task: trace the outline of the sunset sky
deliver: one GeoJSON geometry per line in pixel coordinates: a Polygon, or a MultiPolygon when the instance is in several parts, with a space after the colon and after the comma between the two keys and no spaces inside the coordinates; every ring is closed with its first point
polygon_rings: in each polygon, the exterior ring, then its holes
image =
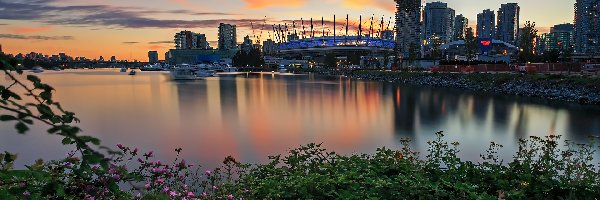
{"type": "MultiPolygon", "coordinates": [[[[135,59],[147,61],[147,53],[150,49],[159,51],[159,58],[163,59],[165,51],[172,47],[174,33],[184,30],[189,30],[200,33],[205,33],[212,46],[216,46],[218,24],[222,22],[238,25],[238,43],[246,35],[252,35],[251,21],[255,27],[254,35],[264,39],[268,38],[268,31],[259,32],[264,20],[270,30],[272,24],[282,23],[291,23],[291,20],[310,19],[320,20],[322,16],[332,21],[334,13],[341,24],[347,13],[354,22],[362,14],[364,19],[373,16],[378,20],[384,15],[386,22],[394,13],[394,0],[388,0],[100,0],[0,0],[0,42],[4,52],[12,54],[33,52],[39,52],[52,55],[64,52],[72,56],[83,56],[92,59],[102,56],[106,58],[115,55],[119,59],[135,59]]],[[[497,11],[502,3],[515,2],[521,5],[521,23],[527,20],[536,22],[540,32],[547,32],[552,25],[563,23],[573,23],[573,0],[515,0],[511,1],[493,0],[446,0],[450,7],[456,10],[456,14],[463,14],[468,18],[471,26],[476,25],[476,14],[487,8],[497,11]]],[[[367,20],[363,20],[364,26],[369,27],[367,20]]]]}

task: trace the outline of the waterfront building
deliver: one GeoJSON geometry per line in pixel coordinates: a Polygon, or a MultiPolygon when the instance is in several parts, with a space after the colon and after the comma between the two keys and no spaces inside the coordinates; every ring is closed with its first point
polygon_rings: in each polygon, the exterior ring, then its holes
{"type": "Polygon", "coordinates": [[[254,48],[253,42],[250,37],[250,36],[246,35],[248,36],[245,36],[243,41],[241,45],[240,44],[240,49],[245,52],[249,52],[250,50],[254,48]]]}
{"type": "Polygon", "coordinates": [[[175,34],[174,40],[175,42],[175,48],[178,49],[211,49],[211,48],[208,42],[207,43],[206,35],[192,32],[186,30],[175,34]]]}
{"type": "Polygon", "coordinates": [[[113,62],[117,62],[116,56],[111,56],[110,61],[113,62]]]}
{"type": "Polygon", "coordinates": [[[437,41],[443,43],[447,43],[452,41],[454,37],[454,29],[455,11],[447,6],[447,3],[439,2],[433,2],[431,3],[427,3],[424,9],[423,14],[423,26],[422,31],[424,38],[423,38],[426,42],[426,46],[431,46],[429,45],[437,41]]]}
{"type": "Polygon", "coordinates": [[[536,41],[535,42],[536,46],[535,48],[535,52],[537,55],[541,55],[545,53],[547,48],[548,38],[548,33],[544,33],[536,37],[536,41]]]}
{"type": "Polygon", "coordinates": [[[468,23],[469,23],[467,18],[461,14],[455,17],[454,24],[454,41],[459,40],[463,40],[465,36],[467,28],[468,28],[468,23]]]}
{"type": "Polygon", "coordinates": [[[520,28],[519,22],[520,8],[517,3],[509,3],[505,4],[502,4],[500,8],[497,13],[497,23],[496,36],[495,34],[496,39],[515,45],[517,39],[519,35],[519,26],[520,28]]]}
{"type": "Polygon", "coordinates": [[[158,52],[156,51],[149,51],[148,54],[149,59],[149,63],[158,63],[158,52]]]}
{"type": "Polygon", "coordinates": [[[197,45],[196,43],[196,39],[193,32],[189,31],[185,30],[187,31],[182,31],[178,33],[175,34],[175,40],[174,38],[175,44],[175,48],[178,49],[192,49],[197,45]]]}
{"type": "Polygon", "coordinates": [[[0,54],[3,54],[4,53],[2,49],[2,45],[0,43],[0,54]]]}
{"type": "Polygon", "coordinates": [[[495,15],[493,11],[488,9],[487,9],[477,15],[477,32],[476,34],[478,38],[491,39],[495,38],[495,15]]]}
{"type": "Polygon", "coordinates": [[[218,35],[218,48],[221,50],[225,50],[236,49],[237,47],[237,42],[236,25],[233,25],[221,23],[219,26],[218,35]]]}
{"type": "Polygon", "coordinates": [[[268,39],[264,41],[263,42],[262,51],[263,55],[273,55],[277,54],[278,50],[279,49],[277,44],[273,40],[269,39],[268,39]]]}
{"type": "Polygon", "coordinates": [[[231,60],[238,51],[237,49],[224,50],[218,49],[211,49],[207,50],[197,49],[171,49],[168,53],[166,60],[169,64],[189,64],[212,63],[230,63],[231,60]]]}
{"type": "Polygon", "coordinates": [[[396,11],[395,15],[396,21],[396,43],[395,41],[396,47],[395,48],[397,53],[400,58],[408,58],[411,53],[417,53],[421,46],[421,29],[420,31],[421,23],[421,0],[396,0],[396,11]]]}
{"type": "Polygon", "coordinates": [[[552,27],[550,32],[547,36],[546,50],[548,51],[555,50],[561,51],[566,50],[571,47],[573,39],[572,35],[573,29],[573,25],[571,24],[560,24],[553,27],[552,27]]]}
{"type": "Polygon", "coordinates": [[[600,0],[576,0],[575,6],[574,31],[574,36],[575,52],[581,54],[600,55],[600,0]]]}

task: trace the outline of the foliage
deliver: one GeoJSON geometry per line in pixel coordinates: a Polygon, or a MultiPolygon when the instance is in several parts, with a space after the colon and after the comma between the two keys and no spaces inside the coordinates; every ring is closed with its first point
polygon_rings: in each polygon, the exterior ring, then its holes
{"type": "Polygon", "coordinates": [[[519,54],[519,61],[523,63],[534,61],[535,57],[536,57],[534,53],[535,47],[534,42],[538,35],[537,36],[538,31],[535,26],[535,22],[526,21],[525,26],[521,29],[519,39],[518,45],[520,49],[519,54]]]}
{"type": "Polygon", "coordinates": [[[237,52],[234,56],[232,60],[234,66],[243,67],[247,66],[254,67],[259,67],[264,66],[265,62],[263,57],[260,51],[260,49],[256,48],[251,48],[251,49],[247,51],[241,50],[237,52]]]}
{"type": "Polygon", "coordinates": [[[473,29],[469,27],[469,28],[466,29],[465,40],[465,44],[467,59],[469,62],[475,58],[475,56],[479,50],[479,47],[477,43],[477,39],[474,34],[473,29]]]}
{"type": "Polygon", "coordinates": [[[336,58],[334,53],[327,53],[325,57],[325,59],[324,63],[325,67],[330,68],[336,68],[337,66],[337,58],[336,58]]]}

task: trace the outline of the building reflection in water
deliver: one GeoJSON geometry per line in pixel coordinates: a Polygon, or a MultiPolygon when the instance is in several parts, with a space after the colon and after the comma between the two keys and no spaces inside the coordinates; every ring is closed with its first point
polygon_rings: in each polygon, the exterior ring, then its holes
{"type": "MultiPolygon", "coordinates": [[[[161,160],[169,160],[174,156],[173,149],[180,147],[184,148],[184,158],[205,163],[220,163],[225,156],[231,155],[245,162],[265,162],[268,155],[281,154],[292,148],[309,143],[322,143],[326,148],[342,153],[370,153],[383,146],[397,148],[400,138],[412,138],[416,149],[423,152],[427,150],[426,141],[433,139],[436,132],[445,131],[448,140],[462,142],[461,156],[475,161],[490,141],[494,141],[504,145],[506,155],[514,153],[518,138],[561,133],[565,138],[579,142],[585,141],[587,135],[600,135],[600,111],[589,107],[540,104],[529,101],[453,90],[405,86],[393,84],[349,79],[341,77],[321,77],[313,75],[280,75],[276,73],[253,73],[209,78],[205,80],[186,82],[167,81],[168,75],[156,73],[142,73],[137,77],[121,76],[115,71],[113,75],[73,74],[67,79],[58,75],[47,74],[43,79],[57,89],[57,98],[75,112],[83,121],[81,128],[102,140],[106,145],[121,143],[156,151],[161,160]]],[[[50,152],[62,157],[63,153],[13,145],[21,136],[11,134],[6,136],[0,145],[14,152],[45,151],[44,157],[50,157],[50,152]]],[[[8,131],[11,127],[1,126],[0,131],[8,131]]]]}

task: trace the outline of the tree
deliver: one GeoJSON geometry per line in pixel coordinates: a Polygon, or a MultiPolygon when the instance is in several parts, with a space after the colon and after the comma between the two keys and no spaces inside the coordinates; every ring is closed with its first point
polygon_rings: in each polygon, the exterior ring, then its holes
{"type": "Polygon", "coordinates": [[[240,67],[249,66],[256,67],[263,66],[264,64],[264,59],[259,49],[255,48],[250,49],[252,50],[246,51],[238,51],[234,56],[232,60],[233,65],[236,66],[240,67]]]}
{"type": "Polygon", "coordinates": [[[466,51],[467,61],[470,62],[473,60],[479,49],[479,47],[477,43],[477,39],[474,34],[473,29],[469,27],[469,28],[466,29],[465,40],[465,45],[466,51]]]}
{"type": "Polygon", "coordinates": [[[526,21],[525,26],[521,29],[521,33],[520,35],[518,45],[519,43],[519,61],[525,63],[529,62],[535,59],[534,49],[535,47],[534,42],[538,35],[537,36],[538,31],[535,27],[535,22],[526,21]]]}
{"type": "Polygon", "coordinates": [[[325,59],[324,63],[325,67],[330,68],[336,68],[337,66],[337,60],[334,53],[327,53],[325,57],[325,59]]]}
{"type": "Polygon", "coordinates": [[[418,49],[417,44],[413,43],[412,42],[409,46],[409,55],[408,57],[410,64],[413,64],[414,62],[418,57],[418,49]]]}

